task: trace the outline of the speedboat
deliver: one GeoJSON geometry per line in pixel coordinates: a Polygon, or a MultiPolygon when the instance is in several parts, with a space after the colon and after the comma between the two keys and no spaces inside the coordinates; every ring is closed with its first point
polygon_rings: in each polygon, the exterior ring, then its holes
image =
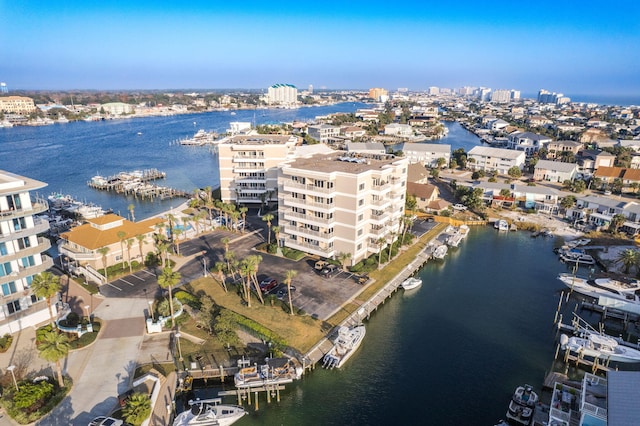
{"type": "Polygon", "coordinates": [[[433,252],[432,256],[437,259],[443,259],[446,255],[448,251],[448,249],[447,245],[442,245],[438,246],[433,252]]]}
{"type": "Polygon", "coordinates": [[[621,300],[626,302],[640,305],[640,298],[637,293],[640,289],[640,282],[636,280],[626,282],[609,278],[600,278],[592,280],[585,278],[577,277],[571,274],[565,273],[561,273],[558,277],[563,283],[573,291],[594,298],[606,297],[621,300]]]}
{"type": "Polygon", "coordinates": [[[511,399],[506,416],[509,419],[524,425],[530,425],[533,419],[533,414],[538,400],[538,396],[536,392],[534,392],[531,386],[527,384],[523,386],[518,386],[515,391],[511,399]]]}
{"type": "Polygon", "coordinates": [[[227,426],[231,425],[248,413],[242,407],[235,405],[229,405],[221,404],[221,398],[203,400],[189,400],[190,409],[179,414],[173,422],[173,426],[227,426]]]}
{"type": "Polygon", "coordinates": [[[405,290],[409,290],[414,289],[418,287],[422,284],[422,280],[418,278],[412,277],[408,278],[402,282],[401,287],[405,290]]]}
{"type": "Polygon", "coordinates": [[[568,250],[570,251],[562,251],[559,258],[565,262],[571,263],[591,265],[595,264],[595,259],[590,255],[580,251],[568,250]]]}
{"type": "Polygon", "coordinates": [[[338,330],[338,335],[334,343],[334,346],[327,352],[323,358],[323,367],[328,368],[340,368],[353,354],[361,344],[366,333],[365,325],[359,325],[352,327],[341,326],[338,330]]]}
{"type": "Polygon", "coordinates": [[[295,379],[299,379],[302,373],[302,371],[294,366],[290,359],[286,358],[267,358],[266,363],[262,365],[257,365],[241,368],[234,376],[234,383],[237,388],[243,388],[267,385],[290,383],[295,379]]]}
{"type": "Polygon", "coordinates": [[[602,360],[607,360],[624,363],[636,363],[640,362],[640,351],[620,344],[618,340],[611,336],[591,330],[581,329],[581,337],[577,336],[570,337],[565,334],[561,335],[560,340],[561,348],[580,355],[591,358],[598,358],[602,360]]]}
{"type": "Polygon", "coordinates": [[[499,219],[501,220],[496,221],[494,225],[494,227],[500,231],[508,231],[509,229],[509,225],[507,221],[503,219],[499,219]]]}

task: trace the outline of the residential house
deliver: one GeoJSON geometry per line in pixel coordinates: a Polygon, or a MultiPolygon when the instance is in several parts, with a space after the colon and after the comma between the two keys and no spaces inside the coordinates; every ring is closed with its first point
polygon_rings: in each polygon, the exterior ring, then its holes
{"type": "Polygon", "coordinates": [[[486,172],[495,171],[501,174],[507,174],[508,170],[514,166],[523,169],[526,159],[526,155],[524,151],[515,150],[482,146],[474,146],[467,154],[467,167],[475,171],[482,170],[486,172]]]}
{"type": "Polygon", "coordinates": [[[529,156],[546,146],[551,140],[551,138],[530,132],[517,132],[509,135],[507,144],[507,148],[515,150],[524,151],[528,157],[529,156]]]}
{"type": "Polygon", "coordinates": [[[410,163],[408,166],[407,181],[415,183],[427,183],[429,176],[429,171],[425,167],[425,166],[419,163],[410,163]]]}
{"type": "Polygon", "coordinates": [[[340,128],[340,134],[347,138],[355,138],[362,137],[366,136],[366,131],[364,128],[357,126],[345,126],[340,128]]]}
{"type": "Polygon", "coordinates": [[[404,211],[408,160],[387,154],[383,155],[361,154],[357,156],[342,151],[296,159],[281,165],[278,176],[278,219],[280,230],[277,244],[327,258],[336,258],[339,253],[349,253],[352,265],[383,249],[400,231],[404,211]]]}
{"type": "Polygon", "coordinates": [[[566,140],[560,140],[558,141],[551,141],[546,145],[547,151],[547,159],[552,160],[556,159],[561,157],[563,152],[571,152],[575,157],[583,146],[581,142],[566,140]]]}
{"type": "Polygon", "coordinates": [[[481,188],[483,191],[483,201],[488,205],[492,205],[497,203],[504,205],[505,201],[514,203],[521,208],[532,209],[538,212],[550,214],[556,214],[559,210],[559,206],[560,192],[556,189],[544,186],[534,186],[483,181],[477,182],[467,182],[461,181],[457,184],[473,188],[481,188]],[[502,195],[503,190],[508,190],[511,194],[507,197],[502,195]]]}
{"type": "Polygon", "coordinates": [[[543,160],[539,160],[535,167],[533,179],[537,181],[562,182],[568,180],[572,181],[577,175],[578,165],[574,163],[570,163],[555,161],[543,160]]]}
{"type": "Polygon", "coordinates": [[[633,236],[637,235],[640,231],[640,204],[632,201],[594,195],[586,195],[577,198],[576,206],[566,211],[565,217],[575,223],[582,222],[596,229],[604,229],[608,228],[616,214],[621,214],[627,219],[623,224],[619,230],[633,236]]]}
{"type": "Polygon", "coordinates": [[[148,253],[154,250],[154,234],[160,232],[159,226],[164,223],[163,219],[153,218],[136,222],[132,222],[115,214],[109,214],[95,218],[86,220],[84,224],[73,228],[69,231],[60,235],[63,242],[59,247],[60,254],[65,257],[71,271],[77,275],[84,275],[86,279],[102,284],[106,283],[108,279],[96,270],[114,265],[118,263],[135,261],[142,263],[148,253]],[[137,236],[143,236],[142,248],[137,236]],[[107,252],[102,254],[103,248],[107,252]]]}
{"type": "MultiPolygon", "coordinates": [[[[50,240],[39,235],[49,231],[49,222],[35,216],[48,210],[47,200],[37,198],[31,199],[31,192],[45,188],[47,184],[39,181],[0,170],[0,288],[2,292],[2,302],[0,306],[0,335],[11,334],[28,327],[33,327],[48,320],[50,316],[46,301],[33,294],[31,285],[35,276],[53,267],[53,260],[44,253],[50,246],[50,240]]],[[[55,306],[52,306],[53,314],[56,314],[55,306]]]]}
{"type": "Polygon", "coordinates": [[[379,142],[364,142],[360,143],[356,142],[346,142],[346,150],[350,153],[376,154],[386,154],[386,149],[383,143],[379,142]]]}
{"type": "Polygon", "coordinates": [[[451,145],[447,144],[419,143],[404,143],[401,148],[402,151],[411,164],[418,163],[428,167],[436,167],[439,158],[443,158],[445,160],[444,165],[448,167],[451,157],[451,145]]]}
{"type": "Polygon", "coordinates": [[[603,183],[607,184],[611,184],[617,179],[622,179],[625,171],[625,169],[620,167],[600,167],[594,172],[593,176],[602,180],[603,183]]]}
{"type": "Polygon", "coordinates": [[[582,173],[586,175],[592,175],[599,167],[613,167],[615,162],[615,155],[605,151],[591,150],[581,150],[576,159],[577,163],[579,166],[579,173],[582,173]]]}
{"type": "Polygon", "coordinates": [[[406,124],[395,123],[391,123],[384,126],[384,134],[386,135],[404,137],[410,137],[414,135],[413,129],[410,125],[406,124]]]}
{"type": "Polygon", "coordinates": [[[439,211],[442,209],[434,203],[439,200],[439,191],[438,187],[432,184],[407,182],[407,195],[415,197],[416,203],[416,209],[424,211],[429,211],[434,210],[439,211]]]}
{"type": "Polygon", "coordinates": [[[545,116],[537,115],[533,115],[529,117],[528,117],[526,121],[527,121],[528,125],[532,127],[542,127],[552,123],[552,121],[546,117],[545,116]]]}
{"type": "Polygon", "coordinates": [[[317,141],[321,143],[325,143],[329,144],[338,142],[340,139],[340,127],[327,124],[321,124],[317,125],[309,126],[307,130],[309,136],[317,141]]]}

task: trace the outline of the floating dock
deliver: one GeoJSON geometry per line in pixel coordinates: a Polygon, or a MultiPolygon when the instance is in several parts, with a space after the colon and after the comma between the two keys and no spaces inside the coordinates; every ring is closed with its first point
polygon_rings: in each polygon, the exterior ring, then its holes
{"type": "Polygon", "coordinates": [[[127,172],[121,172],[113,176],[105,177],[99,175],[95,176],[88,182],[88,186],[100,190],[112,191],[128,195],[133,195],[137,198],[152,200],[157,198],[162,199],[178,197],[188,198],[192,195],[185,191],[149,183],[150,181],[162,179],[166,178],[166,173],[155,169],[147,169],[147,170],[127,172]]]}

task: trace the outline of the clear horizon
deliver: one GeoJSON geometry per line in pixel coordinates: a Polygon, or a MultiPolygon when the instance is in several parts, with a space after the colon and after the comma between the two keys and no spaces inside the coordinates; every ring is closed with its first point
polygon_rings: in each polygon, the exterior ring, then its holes
{"type": "Polygon", "coordinates": [[[439,3],[409,1],[400,6],[359,1],[306,4],[282,0],[267,4],[250,0],[237,5],[194,0],[188,3],[115,0],[92,5],[84,2],[45,3],[28,0],[19,2],[0,1],[1,28],[0,81],[6,82],[10,90],[173,90],[213,87],[264,89],[275,83],[291,83],[304,90],[310,83],[314,88],[383,87],[393,92],[401,86],[417,92],[432,86],[454,89],[465,86],[480,86],[534,93],[541,89],[560,93],[640,97],[640,56],[633,54],[640,43],[640,3],[628,1],[617,2],[615,6],[579,7],[569,3],[542,0],[530,6],[503,1],[492,1],[479,5],[475,2],[457,2],[455,8],[439,3]]]}

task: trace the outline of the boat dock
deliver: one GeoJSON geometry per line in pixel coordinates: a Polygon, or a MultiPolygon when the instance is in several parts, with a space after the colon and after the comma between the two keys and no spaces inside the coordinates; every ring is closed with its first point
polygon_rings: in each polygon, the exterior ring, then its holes
{"type": "Polygon", "coordinates": [[[178,197],[190,198],[191,194],[185,191],[149,183],[151,181],[162,179],[166,178],[166,173],[155,169],[147,169],[147,170],[127,172],[121,172],[115,175],[107,177],[96,175],[87,184],[94,189],[110,191],[127,195],[133,195],[137,198],[152,200],[156,198],[162,199],[178,197]]]}
{"type": "MultiPolygon", "coordinates": [[[[331,333],[324,338],[306,353],[302,359],[304,370],[316,368],[315,366],[333,346],[331,338],[335,337],[340,326],[351,326],[359,324],[365,319],[368,319],[374,311],[398,290],[403,281],[412,275],[426,263],[432,257],[428,250],[428,245],[392,279],[388,282],[366,301],[360,305],[359,309],[352,313],[333,329],[331,333]]],[[[430,232],[435,235],[431,239],[435,239],[443,233],[448,225],[444,223],[438,223],[430,232]]]]}

